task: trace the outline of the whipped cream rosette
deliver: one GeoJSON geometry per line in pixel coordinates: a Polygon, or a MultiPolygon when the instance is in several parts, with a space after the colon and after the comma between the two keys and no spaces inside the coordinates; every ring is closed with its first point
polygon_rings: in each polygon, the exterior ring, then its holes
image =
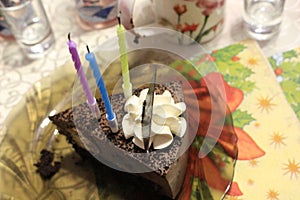
{"type": "MultiPolygon", "coordinates": [[[[155,94],[154,97],[153,109],[151,125],[150,147],[152,143],[154,149],[160,149],[164,148],[168,146],[172,143],[173,139],[173,134],[182,137],[185,133],[187,126],[186,120],[182,117],[180,117],[182,113],[186,111],[186,106],[184,102],[175,103],[174,99],[173,99],[171,94],[167,89],[161,95],[155,94]]],[[[147,88],[142,90],[139,97],[134,95],[129,98],[125,104],[124,108],[127,113],[124,117],[122,121],[122,125],[124,133],[126,139],[133,137],[133,143],[144,150],[144,145],[142,133],[142,123],[141,125],[142,117],[143,103],[146,98],[147,93],[150,88],[147,88]]]]}

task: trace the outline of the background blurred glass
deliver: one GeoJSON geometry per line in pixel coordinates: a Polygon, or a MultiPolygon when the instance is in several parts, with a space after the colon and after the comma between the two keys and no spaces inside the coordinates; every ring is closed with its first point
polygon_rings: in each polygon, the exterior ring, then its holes
{"type": "Polygon", "coordinates": [[[52,30],[50,24],[43,6],[41,0],[0,0],[0,10],[7,24],[9,29],[15,38],[18,43],[24,51],[26,55],[30,58],[38,58],[45,54],[54,42],[54,38],[52,30]]]}
{"type": "Polygon", "coordinates": [[[253,38],[259,40],[268,40],[277,33],[280,29],[285,0],[244,0],[244,26],[248,34],[253,38]]]}
{"type": "Polygon", "coordinates": [[[80,25],[83,29],[99,29],[111,26],[117,23],[117,0],[76,0],[77,18],[80,25]]]}

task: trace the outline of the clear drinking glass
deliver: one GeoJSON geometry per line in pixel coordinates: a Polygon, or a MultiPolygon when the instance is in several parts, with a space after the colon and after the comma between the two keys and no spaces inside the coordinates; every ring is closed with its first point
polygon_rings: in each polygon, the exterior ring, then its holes
{"type": "Polygon", "coordinates": [[[12,38],[11,33],[8,28],[8,26],[5,20],[4,19],[4,18],[1,13],[1,9],[0,11],[0,37],[7,38],[12,38]]]}
{"type": "Polygon", "coordinates": [[[244,26],[248,34],[252,37],[258,40],[268,40],[277,33],[280,29],[280,25],[281,25],[284,6],[285,0],[244,0],[244,26]]]}
{"type": "Polygon", "coordinates": [[[100,29],[111,26],[117,23],[117,0],[76,0],[76,7],[78,14],[77,18],[80,26],[84,29],[88,30],[93,29],[100,29]]]}
{"type": "Polygon", "coordinates": [[[43,6],[41,0],[0,0],[0,10],[5,19],[5,20],[8,25],[11,32],[14,36],[16,40],[21,47],[29,58],[38,58],[45,54],[49,48],[53,45],[55,39],[48,19],[43,6]]]}

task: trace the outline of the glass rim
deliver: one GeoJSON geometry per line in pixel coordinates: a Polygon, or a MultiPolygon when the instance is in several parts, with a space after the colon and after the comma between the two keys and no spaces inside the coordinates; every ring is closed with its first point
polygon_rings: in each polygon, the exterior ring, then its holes
{"type": "Polygon", "coordinates": [[[0,3],[0,11],[7,11],[16,10],[21,8],[25,5],[31,3],[32,0],[27,0],[17,5],[11,6],[5,7],[7,6],[3,6],[3,3],[0,3]]]}

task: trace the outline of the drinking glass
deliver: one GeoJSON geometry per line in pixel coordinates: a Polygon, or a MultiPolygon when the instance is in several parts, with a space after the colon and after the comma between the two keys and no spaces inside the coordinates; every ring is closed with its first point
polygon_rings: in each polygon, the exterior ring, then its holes
{"type": "Polygon", "coordinates": [[[43,6],[41,0],[0,0],[0,10],[5,20],[8,25],[9,29],[16,39],[16,40],[21,47],[29,58],[38,58],[45,54],[47,51],[53,44],[55,40],[50,24],[43,6]]]}
{"type": "Polygon", "coordinates": [[[244,22],[244,26],[246,31],[249,35],[255,39],[260,40],[267,40],[274,36],[280,29],[280,25],[281,25],[284,6],[285,0],[244,0],[244,16],[243,14],[244,22]]]}
{"type": "Polygon", "coordinates": [[[116,24],[117,22],[117,0],[76,0],[76,7],[78,16],[77,17],[79,24],[82,28],[87,30],[94,29],[100,29],[108,27],[116,24]]]}
{"type": "Polygon", "coordinates": [[[4,18],[1,13],[1,9],[0,12],[0,37],[6,38],[10,38],[12,37],[10,31],[8,30],[8,26],[5,20],[4,19],[4,18]]]}

